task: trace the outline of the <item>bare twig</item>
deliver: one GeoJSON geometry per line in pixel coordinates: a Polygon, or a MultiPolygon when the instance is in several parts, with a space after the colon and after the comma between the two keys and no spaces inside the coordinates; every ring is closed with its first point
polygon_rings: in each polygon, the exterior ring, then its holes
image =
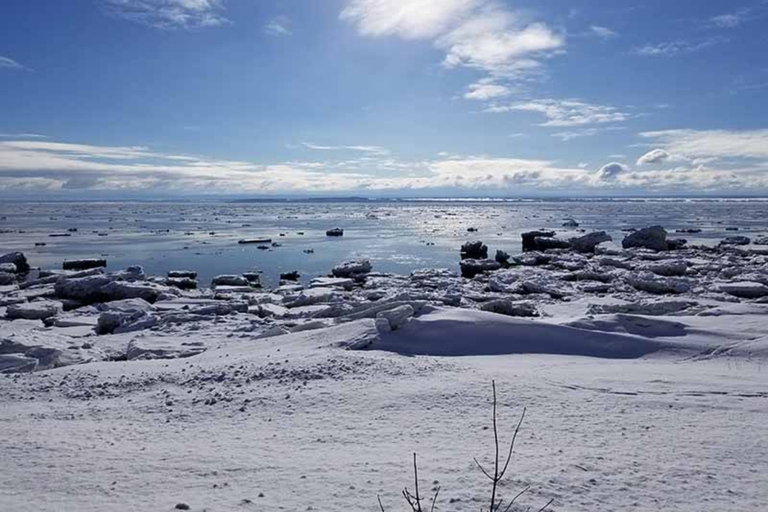
{"type": "Polygon", "coordinates": [[[510,502],[505,509],[505,512],[508,512],[517,499],[530,489],[530,486],[528,486],[525,488],[516,495],[510,502]]]}
{"type": "Polygon", "coordinates": [[[417,461],[417,456],[415,452],[413,455],[414,478],[415,486],[415,491],[416,495],[415,497],[417,508],[414,510],[417,512],[422,512],[421,505],[421,500],[419,494],[418,478],[417,461]]]}
{"type": "Polygon", "coordinates": [[[554,498],[552,499],[550,499],[550,500],[545,506],[538,510],[538,512],[542,512],[546,509],[554,502],[554,498]]]}
{"type": "MultiPolygon", "coordinates": [[[[525,407],[517,424],[510,443],[503,466],[500,465],[500,446],[498,429],[497,410],[498,405],[495,382],[496,381],[492,381],[493,402],[492,403],[492,422],[494,438],[494,468],[492,474],[482,466],[476,458],[473,459],[478,467],[482,472],[492,483],[490,503],[488,512],[498,512],[501,508],[502,504],[504,500],[499,497],[499,485],[504,478],[509,468],[514,450],[515,444],[523,422],[525,418],[526,411],[525,407]]],[[[506,506],[503,512],[508,512],[516,500],[531,487],[527,487],[515,496],[506,506]]],[[[552,502],[549,502],[542,510],[546,509],[552,502]]]]}
{"type": "Polygon", "coordinates": [[[440,490],[441,489],[439,485],[436,490],[432,500],[432,504],[430,510],[430,512],[434,512],[434,510],[440,490]]]}
{"type": "Polygon", "coordinates": [[[500,478],[502,478],[506,472],[512,457],[514,447],[517,436],[524,419],[526,412],[527,408],[524,408],[519,421],[515,430],[510,446],[506,462],[500,474],[500,478]]]}
{"type": "MultiPolygon", "coordinates": [[[[420,496],[418,478],[417,457],[416,453],[413,454],[414,484],[415,494],[412,494],[407,488],[407,487],[402,490],[402,495],[411,508],[413,512],[423,512],[421,505],[422,498],[420,496]]],[[[434,502],[438,496],[436,492],[433,502],[432,508],[434,509],[434,502]]]]}
{"type": "Polygon", "coordinates": [[[488,478],[492,481],[494,480],[494,477],[489,474],[482,466],[478,461],[477,458],[473,458],[474,461],[478,467],[485,475],[488,478]]]}
{"type": "MultiPolygon", "coordinates": [[[[500,469],[500,461],[499,456],[500,447],[498,431],[497,414],[497,399],[495,381],[492,381],[493,398],[492,409],[492,422],[494,437],[494,447],[495,451],[494,462],[494,470],[492,475],[480,464],[476,458],[474,460],[476,464],[487,478],[492,481],[492,488],[489,512],[496,512],[500,509],[502,502],[497,496],[499,483],[502,481],[509,467],[514,449],[515,442],[525,416],[526,409],[524,409],[513,435],[504,465],[500,469]]],[[[507,511],[512,503],[507,506],[507,511]]]]}
{"type": "Polygon", "coordinates": [[[498,481],[499,483],[499,445],[496,413],[497,403],[495,380],[492,381],[493,399],[493,412],[492,417],[495,449],[494,472],[490,508],[490,512],[494,512],[495,508],[495,503],[498,481]]]}
{"type": "MultiPolygon", "coordinates": [[[[494,438],[494,456],[493,473],[485,469],[476,457],[472,459],[481,471],[492,483],[489,512],[499,512],[505,500],[499,496],[499,486],[509,469],[516,441],[526,414],[526,409],[524,408],[513,434],[503,466],[500,459],[500,446],[497,417],[497,399],[495,381],[492,381],[493,400],[492,405],[492,422],[494,438]]],[[[413,453],[414,495],[409,491],[407,487],[402,490],[402,496],[408,504],[413,512],[423,512],[419,488],[417,458],[417,454],[413,453]]],[[[502,512],[509,512],[514,503],[525,493],[531,489],[527,486],[511,499],[502,512]]],[[[438,496],[441,489],[439,485],[435,491],[429,512],[434,512],[438,496]]],[[[380,512],[386,512],[379,495],[377,496],[380,512]]],[[[537,511],[544,512],[555,500],[551,499],[548,503],[537,511]]]]}

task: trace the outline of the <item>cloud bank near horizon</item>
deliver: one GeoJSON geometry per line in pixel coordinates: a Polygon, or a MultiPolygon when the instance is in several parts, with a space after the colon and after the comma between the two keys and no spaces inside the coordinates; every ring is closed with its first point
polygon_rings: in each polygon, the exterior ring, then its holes
{"type": "Polygon", "coordinates": [[[431,159],[416,161],[399,159],[391,150],[373,145],[322,145],[302,143],[302,147],[328,158],[298,159],[269,163],[215,159],[197,155],[158,152],[144,146],[111,146],[78,144],[33,138],[0,141],[0,191],[6,195],[16,192],[61,192],[72,191],[131,192],[150,191],[181,194],[242,194],[269,195],[292,194],[310,191],[317,193],[388,193],[394,195],[407,191],[419,191],[428,196],[432,190],[453,190],[459,193],[554,194],[629,194],[639,192],[688,191],[695,194],[720,193],[768,193],[768,130],[723,131],[668,130],[642,133],[638,136],[658,147],[641,155],[635,168],[623,162],[612,162],[591,168],[584,164],[567,165],[557,161],[480,155],[455,155],[443,153],[431,159]]]}

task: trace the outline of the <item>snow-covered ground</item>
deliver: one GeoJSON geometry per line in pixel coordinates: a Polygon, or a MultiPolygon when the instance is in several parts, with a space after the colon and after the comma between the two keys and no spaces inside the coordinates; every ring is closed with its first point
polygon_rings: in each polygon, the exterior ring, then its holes
{"type": "MultiPolygon", "coordinates": [[[[487,510],[491,487],[472,459],[489,466],[494,449],[491,419],[491,381],[497,382],[501,444],[508,442],[524,409],[526,413],[502,495],[507,500],[529,485],[518,510],[538,509],[553,498],[552,511],[683,511],[762,510],[768,502],[768,371],[768,264],[761,248],[724,246],[656,252],[637,248],[583,255],[567,250],[525,253],[503,268],[464,278],[448,270],[423,270],[407,276],[377,274],[361,261],[337,266],[330,276],[306,285],[287,282],[272,290],[257,288],[254,275],[222,277],[214,288],[188,289],[190,277],[150,278],[137,267],[116,273],[92,270],[19,273],[0,289],[0,367],[0,398],[0,510],[31,511],[173,510],[180,503],[195,511],[266,510],[379,510],[378,495],[387,511],[405,509],[400,489],[412,486],[411,453],[418,453],[422,495],[441,486],[436,511],[487,510]]],[[[27,262],[10,255],[18,268],[27,262]]]]}
{"type": "Polygon", "coordinates": [[[692,358],[668,355],[629,360],[552,355],[520,355],[449,357],[407,357],[384,351],[348,351],[326,346],[373,328],[365,319],[332,332],[316,331],[274,338],[235,349],[214,350],[190,359],[92,364],[2,380],[3,414],[0,465],[5,476],[0,484],[0,509],[21,511],[104,510],[118,505],[122,510],[171,510],[178,503],[188,503],[193,510],[376,510],[378,493],[389,510],[403,510],[399,489],[410,484],[410,453],[418,452],[423,489],[441,485],[437,510],[475,510],[487,505],[489,485],[472,460],[490,461],[493,447],[490,426],[490,381],[497,380],[502,439],[508,439],[523,408],[528,408],[504,494],[508,497],[530,484],[533,490],[520,503],[540,506],[553,497],[552,510],[674,510],[689,511],[760,510],[768,500],[768,429],[765,424],[768,375],[760,360],[737,358],[692,358]]]}

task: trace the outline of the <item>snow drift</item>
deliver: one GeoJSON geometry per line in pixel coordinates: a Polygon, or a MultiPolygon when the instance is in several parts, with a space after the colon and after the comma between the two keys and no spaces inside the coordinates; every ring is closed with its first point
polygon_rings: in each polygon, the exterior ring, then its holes
{"type": "Polygon", "coordinates": [[[369,345],[369,349],[390,351],[406,355],[467,356],[514,354],[532,353],[570,355],[625,359],[640,357],[674,345],[631,335],[578,329],[573,327],[509,317],[477,310],[441,309],[434,312],[414,319],[399,330],[383,334],[369,345]]]}

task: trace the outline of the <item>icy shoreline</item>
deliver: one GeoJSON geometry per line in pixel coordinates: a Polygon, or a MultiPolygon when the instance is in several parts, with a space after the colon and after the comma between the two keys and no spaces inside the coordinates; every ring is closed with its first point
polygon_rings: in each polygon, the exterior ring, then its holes
{"type": "MultiPolygon", "coordinates": [[[[515,336],[517,340],[492,349],[491,353],[539,352],[612,357],[636,357],[660,350],[724,351],[731,355],[763,355],[762,343],[731,345],[713,335],[702,336],[700,329],[723,329],[731,323],[722,317],[763,317],[768,311],[768,248],[731,237],[716,247],[673,247],[660,227],[628,234],[622,250],[604,248],[605,234],[595,233],[567,241],[557,241],[553,233],[537,232],[522,235],[530,250],[512,258],[499,250],[494,261],[487,259],[487,249],[482,242],[469,242],[462,249],[461,274],[447,269],[419,269],[408,276],[376,273],[367,260],[351,261],[337,265],[327,277],[314,278],[306,285],[299,284],[297,273],[283,274],[279,288],[262,289],[258,273],[217,276],[208,288],[199,289],[195,271],[171,271],[167,277],[148,277],[139,265],[117,272],[104,272],[105,260],[66,261],[62,271],[31,269],[23,253],[13,253],[0,257],[3,268],[0,292],[1,339],[0,372],[31,371],[97,361],[187,357],[223,345],[318,329],[370,318],[377,334],[355,344],[354,349],[378,348],[413,320],[451,308],[485,311],[492,316],[458,314],[462,321],[480,332],[495,314],[532,319],[515,321],[498,332],[481,334],[491,342],[515,336]],[[607,346],[627,346],[622,350],[596,348],[596,338],[607,346]],[[584,344],[563,341],[586,334],[584,344]]],[[[738,323],[725,338],[747,338],[746,323],[738,323]]],[[[418,353],[452,354],[437,343],[434,347],[414,349],[418,353]]],[[[454,329],[446,322],[446,336],[454,329]]],[[[462,336],[474,339],[472,331],[462,336]]]]}
{"type": "Polygon", "coordinates": [[[176,503],[190,504],[190,510],[345,510],[377,510],[376,495],[395,508],[411,452],[419,451],[421,471],[444,489],[436,511],[476,510],[486,499],[485,484],[471,460],[488,452],[488,384],[493,378],[501,388],[503,421],[529,410],[514,464],[516,489],[532,485],[530,504],[555,499],[550,510],[678,510],[690,512],[758,509],[768,498],[760,479],[768,469],[764,420],[767,378],[764,368],[768,347],[768,261],[762,246],[718,245],[671,250],[595,248],[594,253],[565,248],[532,251],[498,260],[462,260],[480,271],[469,279],[450,269],[425,269],[406,276],[378,273],[365,261],[347,262],[305,285],[287,279],[276,289],[259,288],[258,273],[217,277],[212,288],[197,288],[194,271],[178,271],[164,277],[147,277],[139,266],[108,273],[95,260],[68,264],[85,270],[50,271],[27,269],[20,255],[7,256],[18,272],[0,290],[0,358],[8,375],[0,379],[4,416],[0,463],[12,477],[0,486],[0,508],[20,511],[101,510],[119,501],[131,510],[172,510],[176,503]]]}

